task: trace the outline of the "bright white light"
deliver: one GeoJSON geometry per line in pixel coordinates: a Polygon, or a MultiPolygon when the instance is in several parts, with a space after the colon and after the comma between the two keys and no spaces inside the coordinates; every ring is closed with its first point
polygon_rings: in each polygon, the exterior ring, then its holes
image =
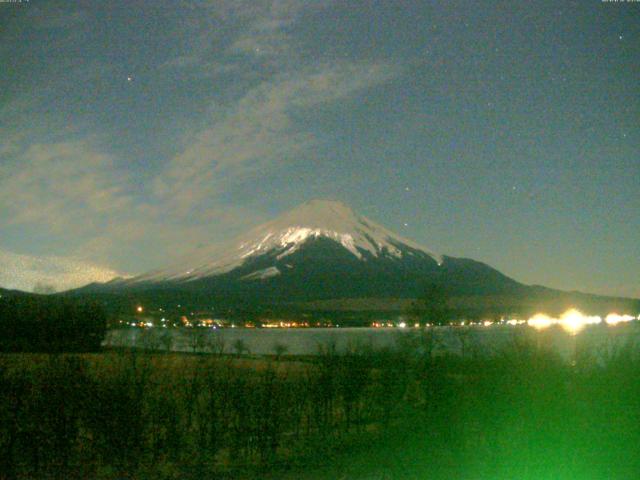
{"type": "Polygon", "coordinates": [[[406,323],[404,322],[400,322],[398,325],[399,328],[406,328],[406,323]]]}
{"type": "Polygon", "coordinates": [[[602,322],[601,316],[589,316],[585,315],[576,309],[570,309],[561,315],[560,319],[553,318],[541,313],[530,318],[527,323],[530,326],[540,330],[544,329],[556,324],[561,325],[564,330],[573,335],[577,334],[580,331],[587,325],[598,324],[602,322]]]}
{"type": "Polygon", "coordinates": [[[493,325],[493,322],[489,320],[485,320],[483,323],[484,326],[487,327],[493,325]]]}
{"type": "Polygon", "coordinates": [[[610,325],[617,325],[618,323],[627,322],[631,321],[635,319],[633,316],[629,315],[620,315],[616,313],[610,313],[605,319],[606,323],[610,325]]]}
{"type": "MultiPolygon", "coordinates": [[[[530,318],[526,323],[530,326],[539,330],[547,328],[553,325],[559,324],[564,330],[573,335],[582,330],[585,326],[599,324],[603,322],[603,317],[585,315],[578,310],[572,308],[563,313],[559,319],[550,317],[542,313],[539,313],[530,318]]],[[[627,314],[621,315],[614,313],[610,313],[604,320],[608,325],[616,325],[622,322],[628,322],[636,320],[636,317],[627,314]]],[[[513,319],[509,319],[505,323],[509,325],[518,325],[524,323],[524,321],[513,319]]]]}
{"type": "Polygon", "coordinates": [[[563,328],[566,331],[571,334],[577,334],[584,326],[582,320],[584,315],[579,311],[575,309],[570,309],[563,314],[560,319],[560,323],[563,328]]]}
{"type": "Polygon", "coordinates": [[[586,316],[576,309],[570,309],[562,315],[559,322],[564,329],[570,334],[575,335],[587,325],[600,323],[603,320],[598,316],[586,316]]]}
{"type": "Polygon", "coordinates": [[[530,326],[538,330],[546,329],[555,323],[553,319],[546,315],[542,313],[538,313],[529,319],[527,323],[530,326]]]}

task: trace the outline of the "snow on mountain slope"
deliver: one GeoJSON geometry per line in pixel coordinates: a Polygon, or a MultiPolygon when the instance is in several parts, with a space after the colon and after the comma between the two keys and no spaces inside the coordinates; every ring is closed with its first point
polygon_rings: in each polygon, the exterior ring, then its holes
{"type": "Polygon", "coordinates": [[[258,270],[250,274],[246,275],[241,278],[243,280],[262,280],[276,276],[281,274],[280,270],[276,267],[272,266],[261,270],[258,270]]]}
{"type": "MultiPolygon", "coordinates": [[[[273,220],[255,228],[231,243],[220,247],[206,248],[183,260],[174,267],[156,271],[134,278],[131,282],[189,281],[227,272],[241,265],[250,258],[277,251],[277,259],[281,259],[300,249],[309,239],[323,237],[337,242],[359,259],[366,253],[376,257],[384,254],[401,259],[405,252],[412,254],[412,250],[421,251],[441,264],[442,258],[416,243],[398,235],[362,216],[356,214],[342,202],[323,200],[312,200],[288,212],[273,220]]],[[[264,272],[255,272],[255,278],[266,278],[281,273],[267,268],[264,272]]]]}

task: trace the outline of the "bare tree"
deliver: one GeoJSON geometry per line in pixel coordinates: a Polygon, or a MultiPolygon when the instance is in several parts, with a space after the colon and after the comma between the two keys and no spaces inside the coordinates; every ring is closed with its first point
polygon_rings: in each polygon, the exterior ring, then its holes
{"type": "Polygon", "coordinates": [[[227,343],[223,333],[218,330],[210,333],[207,339],[207,350],[216,355],[220,356],[224,354],[227,346],[227,343]]]}
{"type": "Polygon", "coordinates": [[[273,349],[274,354],[276,358],[276,360],[280,360],[283,355],[287,353],[288,349],[288,346],[282,343],[278,342],[274,344],[273,349]]]}
{"type": "Polygon", "coordinates": [[[453,327],[453,331],[458,340],[460,344],[461,354],[462,357],[465,358],[467,351],[468,346],[470,341],[472,340],[471,335],[472,333],[471,326],[466,325],[457,326],[453,327]]]}
{"type": "Polygon", "coordinates": [[[237,339],[233,344],[233,349],[238,357],[239,357],[245,353],[249,353],[249,349],[245,341],[241,339],[237,339]]]}
{"type": "Polygon", "coordinates": [[[193,353],[204,350],[206,346],[207,340],[207,330],[195,327],[187,328],[187,334],[188,344],[191,348],[193,353]]]}
{"type": "Polygon", "coordinates": [[[160,337],[157,333],[154,328],[147,328],[142,331],[140,340],[142,345],[143,349],[150,351],[155,351],[159,350],[162,343],[160,337]]]}
{"type": "Polygon", "coordinates": [[[165,352],[169,353],[171,351],[173,343],[173,337],[172,332],[167,329],[163,329],[163,330],[160,336],[160,342],[165,352]]]}

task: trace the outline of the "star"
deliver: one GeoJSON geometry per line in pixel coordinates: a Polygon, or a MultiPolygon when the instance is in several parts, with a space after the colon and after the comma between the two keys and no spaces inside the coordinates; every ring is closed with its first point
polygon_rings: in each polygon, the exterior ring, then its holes
{"type": "Polygon", "coordinates": [[[130,82],[134,79],[130,76],[127,76],[127,81],[130,82]]]}

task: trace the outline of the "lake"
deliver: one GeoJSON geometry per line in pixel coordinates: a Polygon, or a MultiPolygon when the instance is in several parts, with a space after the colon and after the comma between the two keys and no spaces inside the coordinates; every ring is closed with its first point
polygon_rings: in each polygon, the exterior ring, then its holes
{"type": "Polygon", "coordinates": [[[194,352],[224,351],[224,353],[234,353],[241,342],[246,349],[245,353],[256,355],[270,355],[275,353],[278,346],[289,355],[312,355],[329,346],[342,353],[358,346],[369,346],[375,348],[393,347],[399,345],[412,345],[416,348],[432,348],[435,354],[450,353],[467,355],[496,352],[517,341],[530,341],[535,344],[555,350],[567,359],[577,352],[586,351],[598,356],[613,352],[630,342],[637,347],[640,337],[640,322],[630,322],[614,326],[604,324],[589,326],[573,336],[557,326],[539,331],[525,325],[456,326],[416,328],[294,328],[287,329],[247,328],[206,329],[202,328],[134,328],[110,330],[104,342],[104,346],[152,349],[169,349],[173,351],[194,352]]]}

